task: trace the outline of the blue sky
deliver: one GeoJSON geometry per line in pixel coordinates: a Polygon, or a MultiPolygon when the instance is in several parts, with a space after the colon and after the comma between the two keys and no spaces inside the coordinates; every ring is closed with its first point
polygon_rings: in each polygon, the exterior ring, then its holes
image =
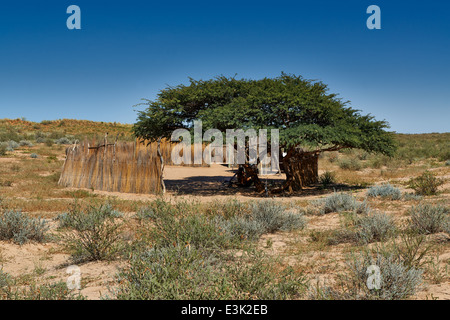
{"type": "Polygon", "coordinates": [[[381,1],[377,0],[327,1],[164,1],[105,1],[59,0],[55,1],[3,1],[0,10],[0,118],[25,118],[34,121],[68,118],[129,123],[136,121],[135,105],[143,98],[154,99],[158,91],[168,86],[188,82],[188,77],[207,79],[220,75],[254,79],[278,76],[282,71],[320,80],[329,85],[330,91],[351,102],[351,106],[389,122],[393,131],[405,133],[450,132],[450,3],[446,1],[381,1]],[[81,30],[68,30],[66,8],[73,3],[81,8],[81,30]],[[381,30],[368,30],[366,8],[373,3],[381,8],[381,30]]]}

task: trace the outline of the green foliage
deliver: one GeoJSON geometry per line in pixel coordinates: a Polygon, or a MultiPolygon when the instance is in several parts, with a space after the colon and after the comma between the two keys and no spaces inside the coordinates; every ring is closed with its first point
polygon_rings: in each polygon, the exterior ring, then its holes
{"type": "Polygon", "coordinates": [[[22,245],[30,241],[44,242],[47,239],[45,234],[48,229],[48,226],[46,222],[38,218],[31,218],[19,211],[8,210],[0,215],[0,240],[11,240],[15,243],[22,245]]]}
{"type": "Polygon", "coordinates": [[[437,194],[438,187],[442,185],[445,181],[436,177],[433,173],[429,171],[425,171],[423,174],[415,178],[410,179],[408,183],[409,187],[414,190],[417,194],[422,195],[433,195],[437,194]]]}
{"type": "Polygon", "coordinates": [[[186,300],[249,299],[286,299],[299,297],[307,284],[305,278],[301,275],[294,273],[292,269],[286,268],[280,272],[275,268],[276,264],[270,259],[257,252],[248,252],[231,262],[203,252],[194,247],[178,246],[170,246],[161,248],[154,248],[132,256],[129,261],[129,266],[121,270],[117,277],[118,289],[114,291],[115,298],[127,300],[153,300],[157,299],[172,300],[186,300]]]}
{"type": "Polygon", "coordinates": [[[2,156],[6,155],[8,146],[6,143],[1,142],[0,145],[0,156],[2,156]]]}
{"type": "Polygon", "coordinates": [[[322,149],[355,148],[388,154],[393,154],[395,147],[392,135],[384,130],[389,125],[384,121],[377,121],[370,115],[363,116],[356,110],[349,107],[335,94],[328,93],[328,86],[320,82],[316,82],[297,76],[282,73],[279,77],[255,80],[228,78],[221,76],[207,81],[190,79],[190,84],[167,88],[159,92],[156,101],[145,100],[146,110],[139,112],[137,122],[132,129],[136,136],[147,140],[154,141],[161,137],[169,138],[174,130],[180,128],[192,129],[194,119],[203,121],[203,130],[214,128],[223,132],[227,129],[280,129],[280,147],[288,149],[297,146],[322,149]]]}
{"type": "Polygon", "coordinates": [[[338,160],[338,164],[341,169],[348,170],[352,170],[357,171],[362,169],[363,167],[361,163],[358,159],[354,158],[349,158],[351,159],[345,158],[338,160]]]}
{"type": "Polygon", "coordinates": [[[330,245],[334,245],[342,243],[349,243],[366,244],[379,241],[384,241],[396,234],[397,229],[393,219],[385,214],[373,212],[373,213],[358,215],[352,211],[348,216],[342,228],[318,234],[312,234],[312,241],[324,241],[325,244],[330,245]]]}
{"type": "Polygon", "coordinates": [[[0,269],[0,300],[84,300],[85,297],[69,290],[65,282],[61,281],[60,282],[43,284],[39,285],[33,284],[25,286],[21,285],[12,277],[7,273],[0,269]]]}
{"type": "Polygon", "coordinates": [[[139,219],[147,219],[151,222],[147,236],[154,245],[165,247],[173,245],[191,245],[200,249],[239,248],[244,240],[255,240],[263,234],[281,230],[285,231],[304,228],[306,221],[300,213],[293,212],[275,201],[259,201],[251,204],[248,210],[238,202],[232,202],[214,206],[222,209],[214,213],[209,210],[205,213],[199,213],[195,203],[186,203],[180,202],[173,204],[157,199],[149,207],[141,209],[138,213],[139,219]]]}
{"type": "Polygon", "coordinates": [[[443,161],[450,159],[450,133],[431,133],[429,134],[396,134],[396,140],[398,143],[398,150],[396,153],[395,157],[402,160],[407,160],[410,162],[421,159],[434,158],[443,161]]]}
{"type": "Polygon", "coordinates": [[[31,156],[29,157],[34,158],[38,158],[38,155],[35,153],[33,153],[29,155],[31,156]]]}
{"type": "Polygon", "coordinates": [[[69,251],[75,263],[102,260],[112,260],[118,256],[124,249],[124,245],[121,241],[121,231],[122,223],[115,221],[116,212],[109,207],[100,206],[98,207],[91,207],[85,211],[76,208],[70,212],[59,216],[58,218],[60,226],[67,229],[62,238],[62,244],[65,249],[69,251]]]}
{"type": "Polygon", "coordinates": [[[319,176],[319,183],[325,188],[332,184],[335,184],[336,182],[335,174],[333,172],[327,171],[325,172],[319,176]]]}

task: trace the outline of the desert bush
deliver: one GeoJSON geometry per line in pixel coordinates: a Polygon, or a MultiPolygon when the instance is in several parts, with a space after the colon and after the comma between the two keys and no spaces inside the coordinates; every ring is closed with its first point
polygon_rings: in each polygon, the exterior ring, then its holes
{"type": "Polygon", "coordinates": [[[65,145],[70,144],[73,142],[66,137],[62,137],[60,138],[55,140],[55,143],[59,145],[65,145]]]}
{"type": "Polygon", "coordinates": [[[401,232],[399,240],[395,239],[393,240],[391,245],[385,250],[388,254],[393,255],[396,259],[400,261],[408,268],[412,268],[420,269],[430,262],[424,258],[432,251],[434,245],[426,243],[426,239],[425,235],[408,232],[401,232]]]}
{"type": "Polygon", "coordinates": [[[341,169],[346,170],[352,170],[357,171],[362,169],[363,167],[361,163],[358,159],[354,158],[347,159],[349,158],[343,158],[345,159],[341,159],[338,161],[338,165],[341,169]]]}
{"type": "Polygon", "coordinates": [[[403,200],[407,201],[411,200],[418,201],[423,199],[424,198],[420,195],[418,195],[414,193],[408,193],[404,192],[402,196],[403,200]]]}
{"type": "Polygon", "coordinates": [[[117,299],[124,300],[142,300],[165,299],[173,300],[190,299],[214,299],[223,294],[225,296],[227,291],[231,291],[231,288],[224,287],[220,288],[219,284],[223,283],[226,275],[221,275],[214,267],[214,262],[211,261],[212,257],[204,257],[194,247],[176,246],[169,246],[167,247],[153,248],[147,251],[137,254],[132,255],[129,261],[129,267],[121,270],[116,279],[119,286],[118,290],[113,293],[117,299]],[[216,292],[219,287],[222,291],[216,292]]]}
{"type": "Polygon", "coordinates": [[[58,217],[60,227],[69,228],[73,230],[67,230],[62,237],[62,246],[69,251],[74,262],[78,263],[101,260],[113,260],[123,251],[124,245],[121,241],[121,230],[122,224],[115,221],[115,216],[111,214],[111,209],[107,209],[103,206],[91,207],[86,211],[76,209],[68,213],[58,217]]]}
{"type": "Polygon", "coordinates": [[[85,297],[68,289],[66,283],[62,281],[54,283],[50,283],[38,285],[33,284],[25,286],[18,284],[11,276],[0,269],[0,300],[84,300],[85,297]]]}
{"type": "Polygon", "coordinates": [[[206,213],[210,215],[218,215],[223,216],[226,220],[236,216],[240,216],[249,213],[249,207],[247,203],[244,203],[236,199],[230,199],[223,201],[215,201],[210,204],[206,209],[206,213]]]}
{"type": "Polygon", "coordinates": [[[333,172],[327,171],[320,175],[319,178],[319,183],[325,188],[332,184],[335,184],[336,182],[335,174],[333,172]]]}
{"type": "Polygon", "coordinates": [[[336,152],[332,152],[330,153],[329,154],[328,159],[330,163],[332,163],[336,162],[339,158],[339,154],[336,152]]]}
{"type": "Polygon", "coordinates": [[[19,211],[8,210],[0,216],[0,240],[12,240],[13,242],[21,245],[27,242],[32,241],[42,242],[46,241],[46,232],[48,229],[47,223],[45,221],[38,218],[31,218],[19,211]]]}
{"type": "Polygon", "coordinates": [[[410,179],[408,183],[409,187],[414,190],[417,194],[422,195],[434,195],[437,193],[438,187],[444,183],[444,180],[438,178],[432,173],[426,170],[421,176],[414,178],[410,179]]]}
{"type": "Polygon", "coordinates": [[[6,155],[8,146],[7,143],[0,142],[0,156],[2,156],[6,155]]]}
{"type": "Polygon", "coordinates": [[[121,269],[116,278],[119,287],[112,292],[116,299],[147,300],[159,299],[176,300],[259,299],[286,299],[300,296],[305,286],[306,281],[303,276],[295,273],[289,268],[276,272],[275,263],[261,254],[255,253],[246,253],[231,263],[212,255],[208,255],[192,246],[171,246],[159,248],[152,248],[141,253],[131,256],[128,267],[121,269]]]}
{"type": "Polygon", "coordinates": [[[347,273],[339,275],[338,283],[334,287],[317,285],[311,288],[308,295],[309,299],[328,300],[401,300],[406,299],[414,295],[421,286],[423,282],[422,278],[423,270],[405,266],[403,262],[390,255],[385,255],[378,253],[374,256],[366,251],[348,258],[346,262],[347,268],[347,273]],[[369,287],[368,282],[374,283],[368,278],[376,276],[373,271],[379,271],[379,283],[369,287]]]}
{"type": "Polygon", "coordinates": [[[44,142],[46,146],[50,147],[53,146],[54,142],[55,141],[49,138],[47,138],[42,142],[44,142]]]}
{"type": "Polygon", "coordinates": [[[351,211],[355,211],[357,213],[366,213],[370,211],[369,207],[366,202],[358,202],[352,195],[345,193],[335,193],[323,199],[316,200],[311,203],[313,207],[318,208],[317,213],[320,214],[325,214],[333,212],[351,211]]]}
{"type": "Polygon", "coordinates": [[[8,143],[9,150],[7,151],[13,151],[19,147],[19,145],[16,141],[12,140],[9,140],[8,143]]]}
{"type": "Polygon", "coordinates": [[[26,140],[21,140],[19,143],[20,146],[23,146],[32,147],[33,145],[30,141],[26,140]]]}
{"type": "Polygon", "coordinates": [[[265,228],[263,224],[259,221],[251,219],[250,216],[235,216],[227,220],[223,219],[219,220],[219,230],[222,230],[229,234],[233,238],[237,239],[250,240],[254,240],[258,239],[261,235],[265,233],[265,228]]]}
{"type": "Polygon", "coordinates": [[[446,160],[448,161],[445,161],[445,166],[450,166],[450,160],[446,160]]]}
{"type": "Polygon", "coordinates": [[[33,153],[29,155],[31,156],[29,157],[34,158],[38,158],[38,155],[35,153],[33,153]]]}
{"type": "MultiPolygon", "coordinates": [[[[86,212],[95,212],[96,217],[102,220],[120,218],[124,216],[121,212],[114,209],[111,203],[106,203],[96,207],[94,206],[89,206],[83,209],[79,204],[77,200],[72,203],[69,211],[58,215],[55,220],[58,222],[58,228],[62,229],[66,228],[70,228],[79,230],[83,230],[85,227],[89,227],[89,223],[92,221],[88,219],[79,219],[80,215],[86,214],[86,212]],[[86,226],[82,224],[86,222],[86,226]]],[[[94,217],[94,215],[91,216],[94,217]]]]}
{"type": "Polygon", "coordinates": [[[215,214],[209,210],[205,213],[199,213],[197,206],[179,203],[174,205],[158,199],[150,207],[142,209],[136,214],[140,217],[149,220],[153,223],[148,231],[149,237],[155,245],[166,247],[174,244],[185,245],[193,245],[200,249],[232,248],[239,246],[243,240],[255,240],[262,234],[279,230],[291,230],[304,227],[306,221],[302,215],[291,211],[274,201],[260,201],[252,204],[248,209],[243,209],[236,203],[215,214]]]}
{"type": "Polygon", "coordinates": [[[373,197],[388,198],[392,200],[400,200],[402,196],[401,191],[397,188],[394,187],[388,183],[387,184],[383,184],[378,186],[374,186],[370,188],[367,192],[367,196],[369,197],[373,197]]]}
{"type": "Polygon", "coordinates": [[[373,213],[371,214],[363,215],[362,217],[356,220],[356,235],[360,242],[365,243],[369,243],[379,241],[383,241],[394,235],[396,231],[396,227],[394,222],[391,217],[385,214],[379,213],[373,213]]]}
{"type": "Polygon", "coordinates": [[[420,204],[409,209],[408,212],[411,216],[410,221],[410,227],[415,231],[422,234],[431,234],[440,232],[444,231],[446,224],[448,224],[450,220],[450,211],[448,207],[442,205],[420,204]]]}
{"type": "Polygon", "coordinates": [[[279,230],[286,231],[297,229],[301,229],[306,225],[306,221],[301,213],[289,210],[281,204],[273,200],[263,200],[252,204],[251,211],[251,219],[260,223],[263,227],[266,233],[272,233],[279,230]]]}
{"type": "Polygon", "coordinates": [[[174,244],[185,245],[189,244],[201,248],[206,248],[211,249],[232,247],[236,244],[236,240],[226,231],[222,219],[199,213],[195,206],[196,205],[180,202],[175,205],[159,199],[152,203],[152,205],[142,209],[138,212],[139,216],[152,222],[147,232],[151,243],[157,246],[164,247],[173,246],[174,244]]]}
{"type": "Polygon", "coordinates": [[[12,129],[10,129],[5,132],[0,132],[0,141],[6,142],[9,141],[13,140],[14,141],[20,141],[20,137],[18,133],[12,129]]]}
{"type": "Polygon", "coordinates": [[[384,214],[374,213],[359,215],[353,212],[347,219],[343,226],[338,229],[325,232],[319,236],[315,235],[314,234],[313,241],[319,239],[327,245],[336,245],[342,243],[349,243],[366,244],[378,241],[383,241],[395,235],[397,230],[395,224],[391,218],[384,214]]]}

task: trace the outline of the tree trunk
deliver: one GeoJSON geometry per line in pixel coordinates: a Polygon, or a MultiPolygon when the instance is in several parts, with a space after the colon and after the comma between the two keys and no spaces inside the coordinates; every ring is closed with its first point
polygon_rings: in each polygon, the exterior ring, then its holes
{"type": "Polygon", "coordinates": [[[265,191],[265,187],[263,183],[261,181],[258,176],[258,170],[256,165],[244,164],[239,166],[239,169],[237,174],[237,178],[239,185],[246,187],[249,187],[252,183],[254,184],[257,191],[257,192],[261,192],[265,191]]]}
{"type": "Polygon", "coordinates": [[[290,193],[301,190],[306,186],[313,184],[318,182],[318,161],[319,153],[308,152],[304,152],[300,150],[292,150],[282,159],[283,168],[286,175],[286,180],[282,187],[274,190],[270,193],[278,193],[286,190],[290,193]]]}
{"type": "Polygon", "coordinates": [[[286,159],[283,163],[286,175],[286,180],[288,187],[289,192],[301,190],[306,186],[317,183],[318,179],[318,158],[319,154],[309,153],[298,151],[296,151],[292,156],[286,159]]]}

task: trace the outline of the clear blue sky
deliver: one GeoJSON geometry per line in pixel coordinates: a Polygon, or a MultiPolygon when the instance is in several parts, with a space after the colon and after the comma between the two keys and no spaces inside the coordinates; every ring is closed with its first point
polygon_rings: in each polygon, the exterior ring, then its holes
{"type": "Polygon", "coordinates": [[[378,0],[326,1],[212,1],[107,1],[59,0],[55,1],[4,1],[0,7],[0,118],[25,118],[34,121],[68,118],[133,123],[136,119],[135,105],[143,98],[154,99],[158,91],[169,85],[188,83],[188,78],[205,79],[220,75],[254,79],[278,76],[282,71],[320,80],[328,84],[331,92],[339,93],[343,100],[351,100],[351,106],[390,122],[392,130],[404,133],[450,132],[450,1],[382,1],[378,0]],[[381,30],[370,30],[366,28],[367,8],[371,3],[381,7],[381,30]],[[73,3],[81,8],[81,30],[68,30],[66,9],[73,3]]]}

